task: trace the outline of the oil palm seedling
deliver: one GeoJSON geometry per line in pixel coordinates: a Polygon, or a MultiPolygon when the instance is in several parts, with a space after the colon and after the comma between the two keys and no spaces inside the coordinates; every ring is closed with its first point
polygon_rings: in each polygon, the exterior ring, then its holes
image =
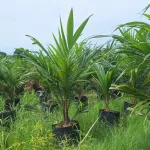
{"type": "MultiPolygon", "coordinates": [[[[57,98],[58,102],[61,106],[62,109],[63,121],[59,123],[52,126],[53,134],[64,139],[67,136],[71,135],[72,130],[76,129],[79,125],[77,121],[71,120],[69,116],[69,109],[71,101],[75,98],[73,97],[75,86],[79,83],[81,83],[85,81],[87,76],[90,74],[90,69],[93,63],[92,59],[96,53],[97,51],[98,50],[87,51],[81,48],[82,46],[86,44],[86,41],[83,41],[78,44],[77,45],[77,41],[81,35],[83,30],[85,27],[90,17],[87,18],[79,27],[74,33],[74,27],[73,10],[71,9],[68,19],[67,26],[67,31],[66,29],[67,34],[65,35],[61,19],[60,20],[60,27],[58,30],[58,39],[53,33],[54,42],[55,40],[55,45],[49,45],[47,49],[37,40],[33,37],[29,36],[33,42],[33,44],[37,44],[40,48],[40,52],[37,52],[33,54],[30,53],[25,51],[25,54],[28,60],[32,60],[31,61],[37,68],[37,69],[43,78],[47,83],[51,89],[53,93],[57,98]]],[[[76,136],[77,131],[72,135],[76,136]]]]}
{"type": "MultiPolygon", "coordinates": [[[[0,69],[0,82],[1,86],[0,88],[3,93],[4,100],[5,99],[6,99],[9,106],[8,105],[8,109],[12,109],[10,107],[15,104],[15,99],[18,98],[17,90],[23,86],[27,80],[29,76],[32,73],[27,73],[25,69],[21,67],[22,62],[19,60],[15,59],[15,60],[7,58],[2,61],[1,60],[0,69]]],[[[7,107],[6,108],[7,110],[7,107]]]]}
{"type": "Polygon", "coordinates": [[[116,67],[115,66],[112,70],[108,71],[105,71],[104,67],[100,64],[99,65],[98,63],[94,65],[95,74],[94,78],[97,91],[102,94],[105,100],[105,104],[106,108],[102,110],[99,111],[99,120],[102,120],[107,122],[112,125],[116,123],[119,123],[119,119],[120,113],[116,111],[112,111],[109,107],[110,93],[111,90],[110,89],[111,86],[114,81],[116,76],[118,72],[118,68],[116,67]]]}
{"type": "MultiPolygon", "coordinates": [[[[145,82],[148,78],[145,81],[145,77],[148,77],[148,72],[149,74],[150,68],[149,63],[150,59],[149,55],[150,51],[150,47],[149,40],[150,40],[149,35],[150,34],[149,31],[150,27],[149,24],[148,24],[144,22],[131,22],[118,26],[118,28],[116,30],[118,29],[120,31],[120,35],[110,35],[117,43],[118,45],[116,50],[116,54],[121,54],[118,56],[121,56],[119,62],[120,60],[121,67],[123,67],[125,71],[125,75],[123,79],[125,79],[124,82],[130,86],[139,90],[141,90],[145,93],[148,88],[148,84],[144,84],[145,82]]],[[[94,36],[97,37],[109,37],[107,36],[94,36]]],[[[146,17],[150,16],[146,14],[145,14],[146,17]]],[[[134,103],[135,103],[134,99],[133,102],[134,103]]]]}
{"type": "MultiPolygon", "coordinates": [[[[121,85],[116,86],[116,89],[131,95],[134,97],[139,99],[139,103],[134,107],[134,110],[138,110],[139,112],[143,111],[145,112],[149,112],[149,76],[150,68],[149,64],[150,58],[150,35],[150,26],[147,22],[143,22],[133,21],[135,22],[130,22],[120,25],[116,28],[120,31],[121,35],[113,35],[113,38],[117,40],[120,44],[120,48],[119,52],[126,55],[129,61],[130,65],[127,69],[130,74],[130,79],[128,84],[128,82],[121,85]]],[[[149,14],[145,14],[146,10],[148,9],[150,5],[148,5],[145,9],[143,15],[146,16],[149,20],[149,14]]]]}
{"type": "Polygon", "coordinates": [[[5,123],[5,121],[1,124],[9,126],[9,120],[5,119],[7,118],[11,118],[13,120],[15,120],[16,112],[13,108],[18,104],[19,104],[20,100],[17,90],[22,87],[26,81],[28,77],[31,73],[27,73],[25,69],[21,67],[21,63],[20,61],[15,59],[15,60],[8,58],[6,58],[2,60],[0,66],[0,85],[1,85],[0,89],[2,93],[2,96],[5,101],[5,110],[7,111],[0,112],[0,119],[8,120],[5,123]]]}
{"type": "MultiPolygon", "coordinates": [[[[111,37],[116,41],[118,46],[117,45],[116,53],[120,54],[121,58],[120,60],[122,64],[123,69],[126,70],[126,73],[131,73],[123,77],[123,81],[125,81],[123,85],[117,87],[116,89],[120,89],[120,91],[124,91],[125,93],[125,88],[133,89],[138,91],[143,94],[143,98],[141,97],[140,97],[144,104],[145,102],[143,101],[145,93],[148,99],[147,95],[149,95],[149,87],[148,89],[149,83],[149,74],[150,68],[149,64],[150,58],[150,43],[149,45],[150,37],[150,26],[148,23],[144,22],[134,21],[135,22],[130,22],[120,25],[115,29],[120,31],[120,35],[114,35],[116,34],[110,35],[100,35],[94,36],[91,38],[96,38],[111,37]],[[137,78],[136,87],[135,86],[133,87],[130,82],[129,84],[128,82],[132,77],[133,73],[135,76],[135,73],[137,74],[136,77],[137,78]],[[136,68],[139,72],[136,73],[136,68]],[[123,88],[123,89],[120,88],[124,87],[123,88]]],[[[148,9],[150,6],[149,4],[144,10],[144,11],[143,15],[149,19],[150,15],[145,13],[148,9]]],[[[131,94],[136,98],[138,97],[138,93],[136,92],[131,94]]],[[[143,105],[142,103],[142,111],[145,107],[143,106],[150,106],[147,102],[148,105],[143,105]]],[[[138,106],[134,108],[140,108],[139,105],[135,105],[138,106]]],[[[131,93],[127,90],[127,92],[131,93]]],[[[142,102],[138,103],[141,104],[142,102]]]]}

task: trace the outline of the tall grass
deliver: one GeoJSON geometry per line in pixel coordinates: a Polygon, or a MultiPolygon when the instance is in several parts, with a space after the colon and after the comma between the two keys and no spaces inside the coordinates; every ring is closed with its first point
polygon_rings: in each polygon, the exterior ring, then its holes
{"type": "MultiPolygon", "coordinates": [[[[0,150],[56,150],[60,149],[67,150],[75,149],[82,150],[150,150],[150,141],[149,143],[150,136],[150,122],[143,117],[134,115],[130,116],[126,116],[122,115],[120,121],[120,126],[112,128],[102,123],[97,122],[92,129],[91,127],[97,118],[99,109],[104,108],[103,101],[99,101],[94,93],[92,94],[88,94],[89,99],[90,103],[93,103],[93,106],[89,108],[89,111],[80,115],[78,115],[75,119],[79,121],[81,130],[81,138],[83,139],[87,134],[90,128],[91,130],[88,135],[82,143],[78,146],[68,146],[64,140],[59,146],[55,144],[54,139],[52,134],[51,125],[60,122],[62,119],[61,112],[59,109],[51,113],[43,113],[41,107],[39,103],[39,99],[32,93],[30,94],[24,94],[21,100],[21,107],[16,109],[17,113],[17,117],[15,122],[11,122],[11,125],[9,129],[4,127],[0,127],[0,150]]],[[[112,100],[109,107],[113,110],[117,110],[121,111],[123,107],[123,98],[116,100],[112,100]]],[[[77,107],[74,105],[72,105],[70,111],[70,116],[74,116],[75,111],[74,107],[77,107]]]]}

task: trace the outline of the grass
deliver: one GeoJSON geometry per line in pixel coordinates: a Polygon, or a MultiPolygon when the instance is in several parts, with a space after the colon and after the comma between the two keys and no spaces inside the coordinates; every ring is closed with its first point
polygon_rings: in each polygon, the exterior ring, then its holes
{"type": "MultiPolygon", "coordinates": [[[[113,128],[109,127],[104,124],[97,122],[90,131],[88,135],[87,134],[89,130],[97,118],[98,116],[98,110],[104,107],[103,101],[98,101],[94,93],[89,93],[88,95],[90,103],[96,103],[90,107],[88,112],[78,115],[75,119],[79,121],[81,130],[81,135],[82,139],[87,135],[84,141],[77,147],[72,146],[72,147],[67,146],[66,142],[64,141],[58,146],[54,143],[54,139],[52,134],[51,127],[52,124],[60,122],[62,119],[61,112],[59,109],[52,113],[43,113],[39,104],[39,101],[35,95],[33,93],[29,94],[25,94],[21,100],[22,105],[21,105],[20,109],[16,109],[17,111],[17,117],[16,121],[11,123],[10,129],[3,127],[0,128],[0,150],[60,150],[58,149],[66,150],[70,150],[74,149],[81,150],[149,150],[150,146],[150,141],[149,143],[150,135],[150,122],[143,117],[135,115],[130,116],[126,117],[122,115],[120,121],[119,127],[115,127],[113,128]]],[[[119,98],[121,99],[111,101],[110,106],[112,110],[117,110],[122,111],[124,98],[119,98]]],[[[74,107],[77,107],[74,105],[72,105],[70,111],[70,116],[74,116],[75,111],[74,107]]]]}

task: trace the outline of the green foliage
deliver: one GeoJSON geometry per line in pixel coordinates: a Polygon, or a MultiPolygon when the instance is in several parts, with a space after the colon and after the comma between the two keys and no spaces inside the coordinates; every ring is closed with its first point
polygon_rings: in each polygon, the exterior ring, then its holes
{"type": "Polygon", "coordinates": [[[44,47],[40,42],[33,37],[29,36],[33,42],[33,44],[37,44],[41,49],[41,51],[36,53],[32,54],[24,50],[23,52],[24,52],[27,57],[37,68],[40,74],[47,83],[61,104],[65,103],[67,111],[68,109],[70,104],[70,100],[72,100],[73,92],[74,88],[77,83],[83,82],[90,73],[89,71],[92,64],[93,64],[92,59],[95,54],[96,54],[97,50],[90,51],[90,52],[83,49],[83,48],[87,41],[83,41],[77,45],[77,41],[86,25],[90,17],[89,17],[79,26],[75,32],[74,31],[74,27],[73,10],[71,9],[68,19],[67,28],[67,35],[64,34],[64,31],[61,19],[60,20],[60,27],[58,30],[58,39],[53,33],[54,42],[55,40],[55,45],[51,45],[51,43],[46,50],[44,47]]]}
{"type": "Polygon", "coordinates": [[[149,100],[150,98],[150,96],[145,94],[138,90],[133,87],[126,85],[117,85],[119,86],[114,86],[114,88],[121,91],[129,94],[141,99],[142,100],[147,99],[145,100],[149,100]]]}
{"type": "Polygon", "coordinates": [[[8,59],[3,59],[0,64],[0,85],[1,85],[0,89],[3,94],[6,97],[4,98],[8,98],[13,101],[16,96],[16,90],[22,87],[27,81],[28,77],[32,74],[31,72],[29,73],[25,70],[27,69],[22,67],[22,62],[19,60],[15,59],[11,59],[7,58],[8,59]]]}
{"type": "MultiPolygon", "coordinates": [[[[42,149],[46,150],[53,149],[53,150],[64,149],[72,150],[79,149],[88,150],[86,149],[99,150],[121,150],[119,149],[127,150],[148,149],[150,145],[149,140],[150,131],[149,130],[150,126],[150,122],[146,118],[144,121],[144,117],[133,115],[127,118],[121,118],[121,124],[116,128],[110,128],[98,123],[96,123],[86,138],[83,143],[79,144],[79,148],[74,146],[75,145],[69,146],[66,144],[66,140],[61,142],[63,143],[55,144],[53,135],[51,125],[58,122],[61,118],[61,111],[59,110],[53,114],[47,113],[43,114],[40,110],[40,105],[38,105],[38,100],[31,94],[25,94],[21,100],[22,104],[21,109],[17,111],[17,120],[11,124],[10,131],[9,129],[5,130],[5,128],[1,128],[0,133],[0,149],[4,150],[5,149],[19,150],[24,149],[34,149],[38,150],[42,149]],[[30,103],[32,107],[37,106],[37,110],[31,108],[28,112],[23,106],[27,104],[26,99],[30,103]]],[[[99,102],[92,106],[89,112],[85,113],[81,115],[76,118],[80,123],[81,133],[81,139],[83,139],[93,124],[97,117],[97,113],[99,109],[99,107],[103,107],[103,102],[99,102]]],[[[119,100],[110,102],[111,107],[116,110],[120,110],[123,104],[124,98],[119,100]]],[[[96,95],[92,94],[93,95],[88,95],[90,102],[97,102],[96,95]]],[[[69,111],[71,115],[74,110],[73,108],[69,111]]]]}
{"type": "MultiPolygon", "coordinates": [[[[145,112],[149,113],[149,102],[150,95],[149,90],[149,81],[150,64],[149,66],[150,58],[150,35],[150,26],[148,23],[144,22],[139,22],[133,21],[135,22],[129,22],[118,26],[116,30],[118,29],[119,30],[121,35],[112,35],[113,38],[117,41],[120,46],[118,48],[118,53],[124,54],[125,56],[124,57],[126,61],[125,63],[122,63],[122,66],[127,69],[124,70],[126,70],[125,74],[128,76],[125,76],[129,79],[127,83],[123,83],[123,85],[116,86],[116,89],[131,95],[135,97],[139,98],[140,102],[136,105],[135,110],[138,110],[138,112],[147,111],[145,112]]],[[[145,13],[149,7],[149,4],[144,10],[143,15],[147,17],[149,20],[149,14],[145,14],[145,13]]]]}
{"type": "MultiPolygon", "coordinates": [[[[13,56],[18,56],[16,57],[23,58],[24,56],[24,52],[20,50],[22,49],[23,51],[23,48],[16,48],[14,52],[13,56]]],[[[28,51],[27,49],[26,51],[28,51]]]]}
{"type": "Polygon", "coordinates": [[[4,52],[0,51],[0,58],[3,58],[7,56],[8,55],[4,52]]]}
{"type": "Polygon", "coordinates": [[[105,97],[108,96],[109,96],[109,94],[110,88],[112,83],[115,82],[115,78],[118,71],[118,69],[116,66],[113,70],[109,71],[106,72],[103,66],[99,64],[95,64],[94,67],[94,68],[96,74],[95,78],[97,85],[96,83],[98,91],[104,95],[105,97]]]}
{"type": "MultiPolygon", "coordinates": [[[[150,25],[146,22],[133,21],[120,25],[115,29],[121,33],[118,35],[99,35],[88,38],[79,42],[78,41],[91,16],[81,23],[75,32],[74,27],[74,20],[73,9],[71,9],[67,22],[66,31],[64,29],[61,18],[60,19],[60,26],[58,30],[58,36],[53,35],[55,45],[50,45],[46,48],[35,38],[29,35],[27,35],[33,42],[33,44],[39,45],[40,51],[38,52],[32,52],[21,48],[15,49],[14,56],[8,57],[4,52],[0,52],[0,92],[2,96],[0,98],[0,110],[3,111],[4,101],[2,100],[8,98],[13,101],[17,95],[16,91],[21,87],[29,80],[33,80],[42,83],[44,87],[48,87],[48,94],[52,91],[53,97],[52,98],[53,102],[57,97],[57,101],[61,104],[62,108],[51,114],[48,112],[43,113],[38,99],[34,93],[24,93],[23,98],[22,96],[20,109],[17,110],[17,121],[11,123],[10,130],[0,126],[0,149],[10,149],[14,150],[19,149],[34,149],[38,150],[43,149],[80,149],[85,150],[89,149],[96,150],[126,150],[130,149],[135,150],[142,149],[147,150],[150,146],[149,142],[150,128],[149,116],[150,110],[150,53],[150,25]],[[91,83],[95,86],[94,88],[105,97],[106,110],[108,110],[108,103],[113,109],[122,111],[123,105],[123,101],[128,99],[124,96],[109,102],[110,90],[115,89],[127,94],[127,97],[133,97],[139,100],[135,107],[130,109],[133,113],[127,118],[121,117],[120,124],[117,128],[109,128],[102,124],[100,125],[95,122],[99,108],[103,108],[103,103],[97,100],[95,94],[89,95],[89,105],[85,106],[81,104],[76,107],[72,101],[74,99],[75,91],[81,96],[84,88],[84,83],[91,83]],[[77,147],[67,145],[65,140],[57,146],[54,142],[51,125],[57,123],[61,120],[68,121],[75,117],[80,122],[81,132],[81,141],[77,147]],[[88,40],[92,38],[102,38],[104,37],[112,37],[112,40],[100,46],[89,46],[88,40]],[[63,111],[63,118],[62,115],[62,109],[63,111]]],[[[146,7],[145,7],[142,14],[149,20],[150,16],[146,12],[150,6],[150,4],[146,7]]]]}

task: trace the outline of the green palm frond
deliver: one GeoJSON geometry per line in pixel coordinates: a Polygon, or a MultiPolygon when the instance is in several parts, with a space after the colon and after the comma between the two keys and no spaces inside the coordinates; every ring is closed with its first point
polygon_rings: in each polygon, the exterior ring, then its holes
{"type": "Polygon", "coordinates": [[[11,63],[9,58],[7,59],[5,59],[2,63],[1,61],[0,68],[0,83],[1,87],[0,88],[2,92],[3,90],[3,93],[7,93],[4,95],[7,95],[10,99],[14,98],[15,94],[15,90],[23,86],[27,81],[29,77],[30,75],[31,77],[32,72],[28,72],[22,65],[22,62],[20,60],[14,59],[16,60],[10,60],[12,61],[11,63]]]}
{"type": "Polygon", "coordinates": [[[97,83],[97,87],[102,94],[106,96],[109,95],[109,92],[111,85],[114,81],[116,75],[118,71],[118,69],[116,66],[114,69],[110,71],[108,71],[106,72],[103,66],[99,64],[95,64],[94,67],[94,69],[96,74],[95,79],[97,83]]]}
{"type": "Polygon", "coordinates": [[[140,99],[141,100],[150,100],[150,96],[140,91],[133,87],[126,85],[121,85],[115,86],[115,85],[110,88],[116,89],[120,91],[124,92],[133,96],[140,99]]]}

